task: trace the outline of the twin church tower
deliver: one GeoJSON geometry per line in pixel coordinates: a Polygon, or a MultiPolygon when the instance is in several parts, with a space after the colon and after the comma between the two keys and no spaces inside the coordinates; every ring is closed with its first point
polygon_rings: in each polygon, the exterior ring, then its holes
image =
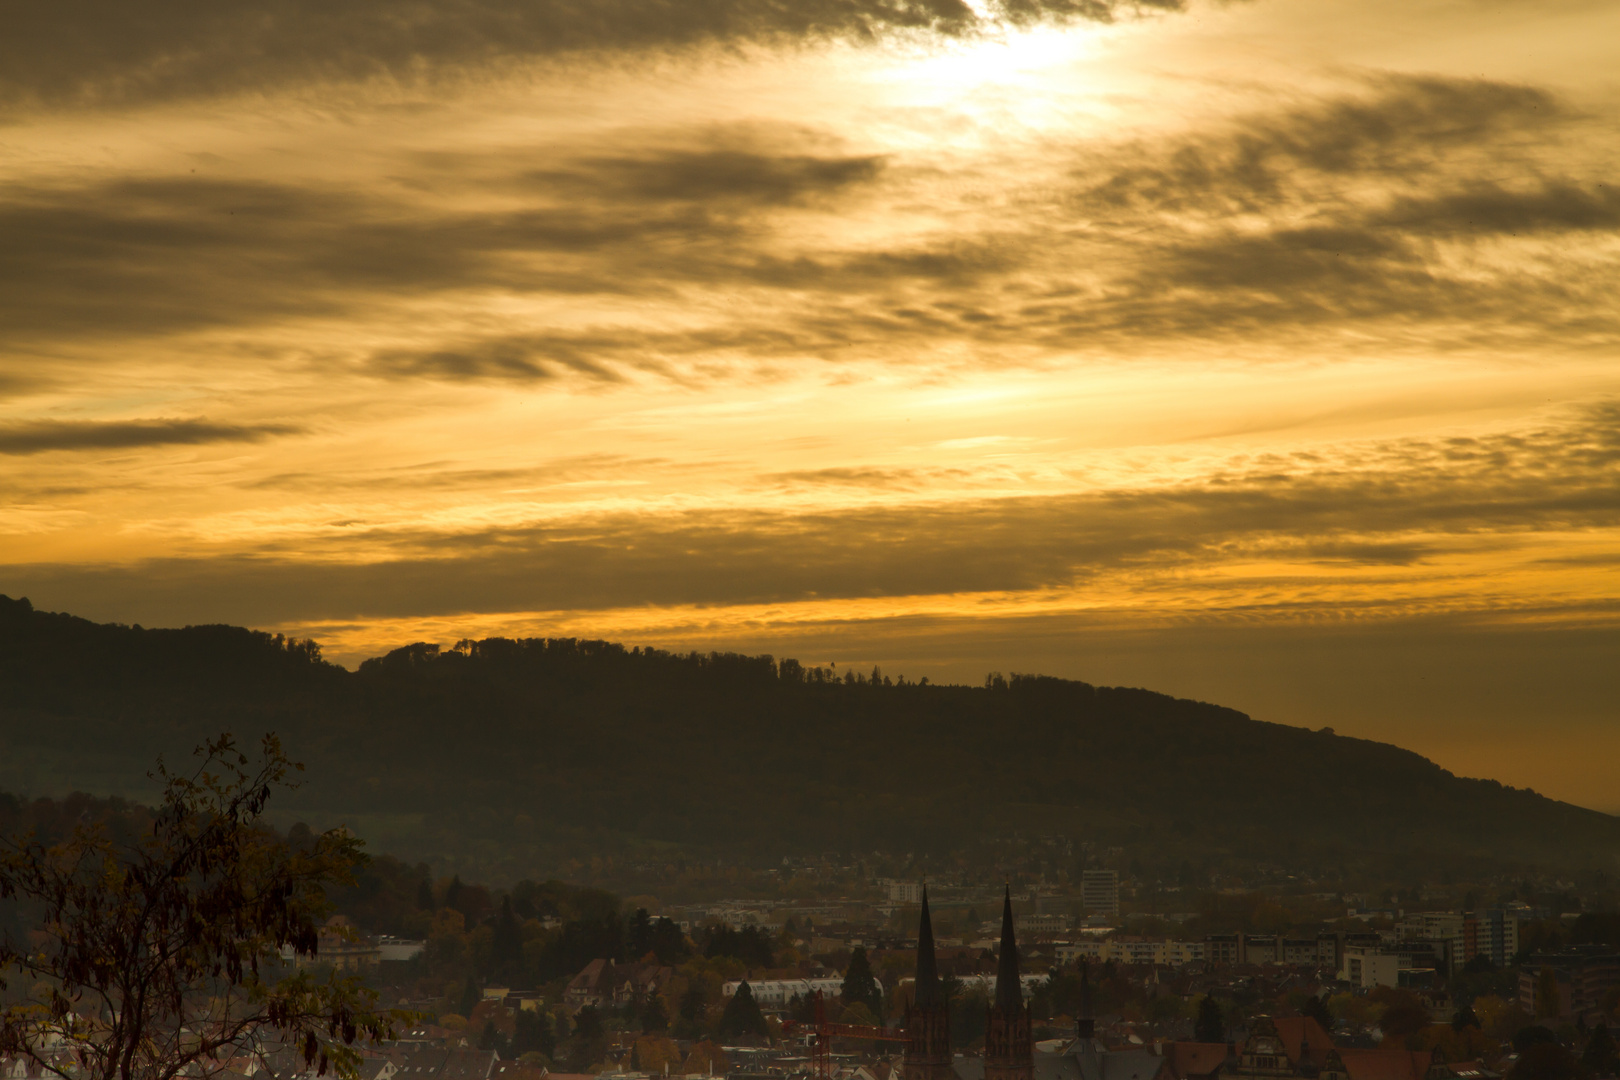
{"type": "MultiPolygon", "coordinates": [[[[914,997],[905,1014],[907,1041],[901,1070],[903,1080],[959,1080],[953,1064],[949,1025],[949,1007],[938,972],[926,888],[922,897],[914,997]]],[[[1004,901],[1001,941],[995,996],[989,1010],[983,1062],[983,1080],[1033,1080],[1033,1043],[1029,1011],[1023,1000],[1009,886],[1004,901]]]]}

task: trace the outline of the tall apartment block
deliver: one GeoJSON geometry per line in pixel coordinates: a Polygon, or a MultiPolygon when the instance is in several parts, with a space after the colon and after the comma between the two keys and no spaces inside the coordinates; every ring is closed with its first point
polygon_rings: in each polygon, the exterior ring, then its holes
{"type": "Polygon", "coordinates": [[[1082,906],[1087,913],[1115,916],[1119,915],[1119,894],[1117,873],[1112,870],[1087,870],[1082,872],[1081,889],[1082,906]]]}

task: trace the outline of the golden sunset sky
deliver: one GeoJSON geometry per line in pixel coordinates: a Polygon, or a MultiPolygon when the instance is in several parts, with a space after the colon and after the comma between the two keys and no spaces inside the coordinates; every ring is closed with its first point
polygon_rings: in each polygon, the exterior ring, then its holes
{"type": "Polygon", "coordinates": [[[1111,8],[1105,0],[459,0],[63,2],[7,20],[0,55],[0,592],[95,619],[166,626],[219,621],[314,638],[346,666],[401,644],[497,634],[600,637],[670,648],[759,652],[943,681],[980,682],[987,670],[1041,672],[1216,701],[1265,720],[1396,741],[1451,767],[1615,812],[1620,805],[1620,5],[1610,0],[1275,0],[1111,8]]]}

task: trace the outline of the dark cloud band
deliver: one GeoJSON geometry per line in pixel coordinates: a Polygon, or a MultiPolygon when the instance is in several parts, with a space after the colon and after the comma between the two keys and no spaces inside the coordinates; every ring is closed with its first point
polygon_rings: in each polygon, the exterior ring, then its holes
{"type": "MultiPolygon", "coordinates": [[[[997,498],[800,513],[740,510],[614,515],[474,532],[348,529],[293,562],[282,551],[198,561],[160,560],[133,566],[31,566],[0,572],[0,591],[36,593],[65,608],[117,596],[132,610],[160,609],[169,620],[219,604],[213,615],[273,624],[307,620],[677,605],[719,605],[1073,588],[1120,572],[1143,577],[1138,590],[1150,592],[1152,574],[1169,571],[1183,590],[1180,572],[1263,560],[1304,567],[1417,568],[1453,551],[1520,545],[1529,534],[1620,529],[1620,407],[1604,404],[1566,426],[1493,437],[1387,444],[1337,463],[1277,460],[1175,487],[1042,497],[997,498]],[[367,561],[344,558],[358,542],[367,561]]],[[[1223,575],[1218,590],[1242,584],[1223,575]]],[[[1277,592],[1274,574],[1261,591],[1277,592]]]]}
{"type": "MultiPolygon", "coordinates": [[[[438,69],[530,57],[751,42],[777,44],[828,38],[867,39],[902,30],[964,36],[998,22],[1019,24],[1048,19],[1111,19],[1115,0],[1001,0],[984,16],[960,0],[575,0],[432,0],[404,5],[390,0],[358,0],[335,5],[314,0],[152,0],[136,8],[111,0],[63,0],[10,19],[0,40],[0,101],[73,103],[126,102],[262,89],[288,83],[380,77],[408,80],[438,69]]],[[[1132,7],[1179,8],[1179,0],[1136,0],[1132,7]]]]}
{"type": "Polygon", "coordinates": [[[215,423],[199,419],[154,419],[110,422],[69,421],[39,421],[0,425],[0,454],[27,455],[50,451],[106,450],[226,442],[256,442],[277,436],[299,434],[303,429],[294,425],[274,424],[244,425],[215,423]]]}
{"type": "Polygon", "coordinates": [[[170,175],[59,189],[12,187],[0,197],[0,324],[11,342],[38,348],[321,318],[390,319],[415,300],[498,293],[567,301],[584,295],[668,317],[565,328],[527,320],[373,347],[345,359],[377,378],[537,382],[563,377],[608,383],[639,370],[686,376],[708,361],[707,371],[848,356],[929,359],[936,345],[993,365],[1010,350],[1133,349],[1236,332],[1259,344],[1320,343],[1324,326],[1445,342],[1610,347],[1620,336],[1614,268],[1559,240],[1577,233],[1596,242],[1620,230],[1620,196],[1584,145],[1587,119],[1542,89],[1483,81],[1381,76],[1338,94],[1159,140],[1047,148],[1074,167],[991,216],[964,214],[968,228],[860,246],[835,239],[828,218],[937,194],[937,179],[907,160],[831,152],[832,140],[798,129],[656,131],[618,152],[552,146],[417,161],[424,188],[482,186],[501,197],[483,210],[448,205],[396,184],[368,191],[170,175]]]}

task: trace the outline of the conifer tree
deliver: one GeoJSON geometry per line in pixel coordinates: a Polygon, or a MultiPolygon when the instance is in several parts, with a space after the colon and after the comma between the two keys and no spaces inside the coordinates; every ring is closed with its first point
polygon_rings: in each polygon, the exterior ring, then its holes
{"type": "Polygon", "coordinates": [[[857,946],[853,951],[841,988],[840,998],[844,1005],[863,1004],[876,1016],[881,1019],[884,1015],[883,994],[872,971],[865,947],[857,946]]]}
{"type": "Polygon", "coordinates": [[[747,981],[743,981],[727,1003],[719,1023],[719,1033],[722,1038],[736,1038],[751,1035],[763,1036],[768,1034],[768,1027],[747,981]]]}
{"type": "Polygon", "coordinates": [[[509,979],[518,972],[521,966],[523,940],[522,932],[513,910],[510,897],[505,897],[493,929],[491,944],[490,972],[498,979],[509,979]]]}
{"type": "Polygon", "coordinates": [[[638,961],[653,949],[653,936],[650,915],[645,907],[636,908],[628,929],[628,941],[627,960],[638,961]]]}
{"type": "Polygon", "coordinates": [[[1334,1027],[1334,1020],[1326,1005],[1320,997],[1311,994],[1305,1001],[1301,1011],[1304,1016],[1315,1019],[1324,1030],[1331,1034],[1334,1027]]]}

